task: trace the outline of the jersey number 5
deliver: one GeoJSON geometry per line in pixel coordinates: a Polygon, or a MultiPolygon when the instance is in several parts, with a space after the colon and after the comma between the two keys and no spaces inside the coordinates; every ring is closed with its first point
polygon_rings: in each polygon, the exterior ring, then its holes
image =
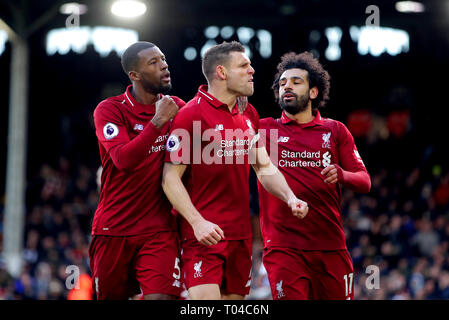
{"type": "Polygon", "coordinates": [[[177,256],[175,259],[175,263],[174,267],[175,271],[177,271],[177,273],[175,272],[173,272],[173,277],[177,280],[179,280],[181,276],[181,272],[179,264],[180,262],[180,260],[177,256]]]}

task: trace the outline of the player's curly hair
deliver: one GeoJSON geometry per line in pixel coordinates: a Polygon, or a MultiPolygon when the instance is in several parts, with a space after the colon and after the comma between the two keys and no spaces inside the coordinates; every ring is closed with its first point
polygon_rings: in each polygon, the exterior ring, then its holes
{"type": "Polygon", "coordinates": [[[278,71],[274,78],[274,81],[272,87],[276,100],[279,100],[279,80],[281,76],[286,70],[296,68],[302,69],[308,72],[309,87],[311,88],[316,86],[318,89],[318,96],[312,100],[312,108],[317,109],[324,106],[329,99],[330,85],[330,76],[317,59],[308,51],[298,54],[291,52],[285,54],[281,57],[281,61],[277,66],[278,71]]]}

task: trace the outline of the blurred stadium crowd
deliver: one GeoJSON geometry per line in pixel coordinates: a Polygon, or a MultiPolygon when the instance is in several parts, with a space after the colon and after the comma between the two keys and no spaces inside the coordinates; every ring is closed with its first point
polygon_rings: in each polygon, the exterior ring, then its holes
{"type": "MultiPolygon", "coordinates": [[[[359,195],[343,189],[342,198],[343,224],[346,232],[348,248],[353,259],[355,271],[355,299],[449,299],[449,173],[434,147],[417,138],[417,131],[410,112],[398,109],[386,114],[377,114],[364,110],[355,110],[343,121],[354,135],[359,150],[372,177],[372,189],[369,194],[359,195]],[[370,289],[365,285],[369,275],[366,271],[369,265],[376,265],[380,271],[379,289],[370,289]],[[405,155],[410,158],[405,162],[400,159],[405,155]]],[[[98,201],[97,167],[88,167],[61,156],[58,164],[43,164],[38,175],[28,181],[26,223],[23,255],[24,267],[20,277],[14,278],[6,272],[4,260],[0,257],[0,299],[75,299],[92,298],[88,253],[91,223],[98,201]],[[68,275],[66,267],[71,265],[79,266],[82,276],[79,290],[68,290],[66,284],[68,275]]],[[[254,236],[253,279],[249,299],[272,299],[266,273],[261,263],[262,247],[258,218],[257,189],[252,182],[252,215],[254,226],[254,236]]],[[[2,233],[3,209],[4,203],[0,205],[0,231],[2,233]]],[[[0,232],[0,253],[3,239],[0,232]]]]}

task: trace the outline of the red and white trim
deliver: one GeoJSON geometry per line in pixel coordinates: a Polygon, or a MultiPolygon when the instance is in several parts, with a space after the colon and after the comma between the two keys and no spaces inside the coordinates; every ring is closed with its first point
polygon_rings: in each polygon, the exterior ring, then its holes
{"type": "Polygon", "coordinates": [[[203,91],[200,89],[199,92],[209,99],[209,100],[214,101],[214,99],[208,95],[203,91]]]}
{"type": "Polygon", "coordinates": [[[127,91],[125,91],[125,95],[131,105],[134,107],[134,105],[130,98],[129,97],[127,93],[127,91]]]}

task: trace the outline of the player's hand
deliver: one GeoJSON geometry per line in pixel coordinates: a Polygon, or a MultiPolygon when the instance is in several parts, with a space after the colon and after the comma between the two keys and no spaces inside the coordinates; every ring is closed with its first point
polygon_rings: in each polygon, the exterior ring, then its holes
{"type": "Polygon", "coordinates": [[[217,244],[220,240],[224,239],[224,233],[222,229],[217,225],[211,222],[204,219],[202,219],[192,225],[196,239],[201,243],[207,246],[213,245],[217,244]]]}
{"type": "Polygon", "coordinates": [[[171,97],[167,95],[158,94],[159,99],[155,105],[156,110],[153,118],[151,121],[156,127],[160,128],[177,114],[179,108],[171,97]]]}
{"type": "Polygon", "coordinates": [[[321,171],[321,174],[325,176],[324,183],[334,184],[338,182],[338,171],[335,165],[334,166],[333,164],[328,166],[321,171]]]}
{"type": "Polygon", "coordinates": [[[237,96],[237,101],[238,107],[240,114],[243,114],[246,109],[248,105],[248,97],[246,96],[237,96]]]}
{"type": "Polygon", "coordinates": [[[292,214],[300,219],[304,219],[308,212],[308,204],[305,202],[295,197],[290,199],[289,198],[288,204],[292,211],[292,214]]]}

